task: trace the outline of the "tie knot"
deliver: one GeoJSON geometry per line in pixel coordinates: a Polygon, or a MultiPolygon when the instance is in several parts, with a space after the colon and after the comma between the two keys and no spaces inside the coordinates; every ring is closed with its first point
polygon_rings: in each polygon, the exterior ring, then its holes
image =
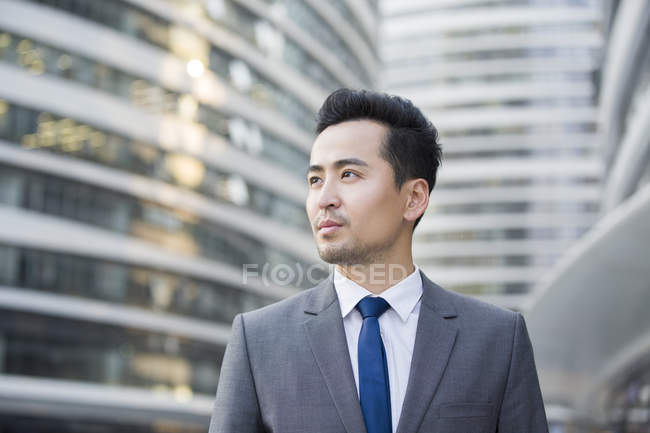
{"type": "Polygon", "coordinates": [[[356,307],[360,312],[363,318],[374,317],[378,318],[390,307],[387,301],[382,298],[378,297],[371,297],[369,296],[364,298],[358,303],[356,307]]]}

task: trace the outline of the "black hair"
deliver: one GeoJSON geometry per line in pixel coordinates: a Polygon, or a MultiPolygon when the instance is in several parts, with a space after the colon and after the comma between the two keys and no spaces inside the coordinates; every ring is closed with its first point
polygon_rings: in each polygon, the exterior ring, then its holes
{"type": "MultiPolygon", "coordinates": [[[[396,186],[398,191],[407,180],[422,178],[427,181],[430,194],[434,187],[438,169],[441,163],[442,153],[437,130],[434,126],[410,100],[397,96],[366,90],[356,90],[340,88],[329,95],[318,112],[316,132],[319,134],[330,126],[351,120],[374,120],[389,127],[380,154],[392,167],[396,186]]],[[[420,221],[421,216],[415,221],[414,230],[420,221]]]]}

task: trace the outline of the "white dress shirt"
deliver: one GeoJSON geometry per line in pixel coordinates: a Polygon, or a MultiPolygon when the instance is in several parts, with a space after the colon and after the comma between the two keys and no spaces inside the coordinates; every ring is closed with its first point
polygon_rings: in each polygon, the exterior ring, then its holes
{"type": "MultiPolygon", "coordinates": [[[[392,431],[396,432],[407,387],[421,301],[422,291],[422,281],[419,269],[415,264],[415,271],[395,285],[382,292],[379,296],[388,302],[390,308],[378,318],[381,335],[386,353],[389,378],[391,405],[392,431]]],[[[367,296],[376,296],[361,286],[344,276],[335,269],[334,274],[334,284],[340,305],[349,352],[357,389],[359,393],[358,365],[358,340],[363,320],[361,314],[355,307],[360,300],[367,296]]]]}

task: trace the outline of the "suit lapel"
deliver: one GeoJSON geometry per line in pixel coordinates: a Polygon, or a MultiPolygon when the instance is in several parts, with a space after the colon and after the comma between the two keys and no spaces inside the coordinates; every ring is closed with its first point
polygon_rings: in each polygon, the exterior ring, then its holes
{"type": "Polygon", "coordinates": [[[406,393],[398,426],[397,433],[416,433],[431,402],[443,374],[453,348],[458,329],[451,319],[457,315],[455,309],[444,290],[432,282],[422,272],[423,294],[417,328],[414,348],[406,393]]]}
{"type": "Polygon", "coordinates": [[[331,275],[313,291],[305,306],[305,311],[307,318],[304,324],[312,352],[341,419],[348,433],[365,433],[366,431],[351,364],[340,308],[334,287],[331,275]]]}

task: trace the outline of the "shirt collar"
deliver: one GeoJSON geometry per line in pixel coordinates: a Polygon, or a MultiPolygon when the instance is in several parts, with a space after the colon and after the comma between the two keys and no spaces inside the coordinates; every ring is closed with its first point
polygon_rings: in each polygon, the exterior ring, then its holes
{"type": "MultiPolygon", "coordinates": [[[[386,300],[391,307],[396,311],[402,321],[406,321],[420,299],[422,294],[422,279],[417,265],[414,265],[415,271],[380,294],[379,296],[386,300]]],[[[334,273],[334,284],[341,310],[342,317],[346,317],[356,306],[359,301],[367,296],[377,296],[355,282],[344,276],[335,268],[334,273]]]]}

